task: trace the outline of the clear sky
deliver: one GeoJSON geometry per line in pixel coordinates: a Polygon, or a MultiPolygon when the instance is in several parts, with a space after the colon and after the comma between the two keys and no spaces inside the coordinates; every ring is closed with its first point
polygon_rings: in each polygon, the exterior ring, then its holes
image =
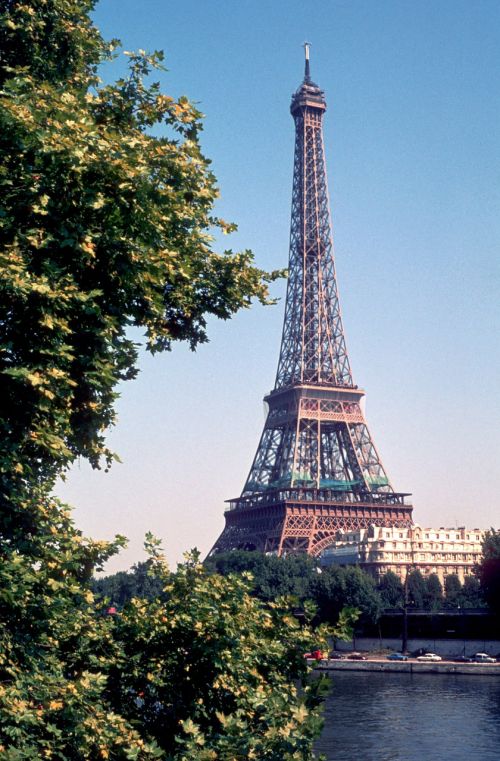
{"type": "MultiPolygon", "coordinates": [[[[303,77],[303,40],[311,41],[311,77],[325,90],[328,106],[324,124],[339,285],[348,347],[356,383],[367,390],[367,422],[395,489],[413,493],[414,519],[424,525],[500,526],[500,3],[496,0],[272,0],[101,0],[94,17],[107,38],[120,37],[125,49],[164,49],[169,72],[161,75],[164,91],[196,100],[206,116],[202,144],[222,188],[218,214],[240,225],[231,242],[233,249],[252,248],[260,266],[270,269],[287,266],[294,131],[289,98],[303,77]]],[[[241,493],[264,423],[262,398],[273,386],[280,344],[284,299],[276,307],[255,306],[230,321],[210,323],[210,343],[193,353],[181,345],[165,356],[141,356],[141,375],[121,388],[118,424],[108,439],[123,461],[106,474],[77,464],[58,493],[75,507],[76,523],[89,535],[104,539],[121,532],[130,538],[129,548],[109,564],[109,571],[125,568],[142,558],[143,534],[150,529],[162,539],[172,565],[194,545],[206,554],[222,529],[224,501],[241,493]]],[[[122,73],[118,61],[103,76],[122,73]]],[[[273,290],[283,298],[284,282],[273,290]]]]}

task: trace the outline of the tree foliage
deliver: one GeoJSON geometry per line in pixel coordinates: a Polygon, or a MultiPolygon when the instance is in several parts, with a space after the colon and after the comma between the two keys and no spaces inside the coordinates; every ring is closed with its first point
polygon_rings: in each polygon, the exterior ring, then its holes
{"type": "Polygon", "coordinates": [[[426,587],[425,580],[420,570],[414,568],[407,576],[406,583],[408,599],[409,604],[417,608],[424,608],[424,603],[426,591],[426,587]]]}
{"type": "Polygon", "coordinates": [[[135,564],[130,571],[122,571],[92,580],[92,590],[98,600],[106,601],[110,607],[116,607],[123,608],[125,604],[134,598],[140,598],[153,599],[162,594],[163,589],[161,580],[151,573],[151,560],[135,564]]]}
{"type": "Polygon", "coordinates": [[[375,623],[380,617],[382,610],[381,596],[377,592],[374,579],[356,566],[346,567],[331,566],[322,570],[322,573],[315,578],[311,586],[312,596],[318,606],[318,613],[322,621],[334,623],[339,617],[342,610],[346,606],[360,611],[360,624],[369,623],[375,623]]]}
{"type": "Polygon", "coordinates": [[[450,608],[454,608],[461,607],[462,597],[462,585],[457,574],[448,574],[445,578],[444,588],[445,596],[445,607],[450,608]]]}
{"type": "Polygon", "coordinates": [[[443,588],[437,574],[431,572],[425,579],[425,589],[423,598],[424,606],[427,610],[434,611],[440,609],[443,605],[444,598],[443,597],[443,588]]]}
{"type": "Polygon", "coordinates": [[[469,608],[477,608],[485,606],[485,602],[484,597],[479,580],[474,576],[468,576],[464,579],[464,583],[462,588],[461,603],[462,607],[469,608]]]}
{"type": "Polygon", "coordinates": [[[405,601],[404,587],[399,577],[393,571],[389,571],[383,575],[378,584],[377,588],[381,596],[382,604],[387,608],[403,608],[405,601]]]}
{"type": "Polygon", "coordinates": [[[309,599],[317,606],[316,620],[325,623],[335,624],[340,618],[341,611],[345,608],[360,611],[359,624],[377,622],[382,609],[382,600],[376,589],[374,579],[359,567],[319,567],[316,559],[304,554],[292,555],[283,557],[267,556],[260,552],[235,551],[208,558],[207,567],[221,573],[250,571],[253,578],[253,594],[264,600],[273,600],[282,595],[292,595],[298,605],[309,599]]]}
{"type": "Polygon", "coordinates": [[[485,535],[482,544],[482,558],[476,570],[480,584],[482,593],[489,608],[498,615],[500,615],[500,530],[496,530],[492,528],[485,535]]]}
{"type": "Polygon", "coordinates": [[[147,600],[134,598],[115,615],[93,594],[91,576],[124,543],[87,541],[72,521],[69,509],[51,496],[53,482],[76,457],[86,457],[95,468],[113,458],[103,439],[113,421],[117,383],[136,375],[137,348],[127,332],[132,326],[143,330],[149,351],[168,350],[173,341],[185,340],[193,347],[206,339],[206,319],[210,314],[225,319],[255,298],[268,302],[267,284],[273,277],[254,267],[250,253],[215,252],[210,231],[230,232],[232,227],[213,215],[217,185],[198,143],[202,115],[186,98],[172,99],[146,78],[161,63],[161,54],[130,54],[128,75],[107,86],[99,81],[96,68],[114,54],[90,19],[92,0],[0,0],[0,395],[2,402],[0,429],[0,754],[8,761],[115,759],[147,759],[312,758],[312,740],[318,731],[322,681],[309,683],[302,653],[326,634],[298,624],[284,599],[268,604],[250,595],[251,579],[209,576],[194,557],[170,574],[153,539],[149,539],[151,587],[162,591],[147,600]]]}
{"type": "Polygon", "coordinates": [[[207,568],[223,575],[230,573],[240,573],[246,571],[252,574],[254,594],[264,600],[274,600],[278,597],[285,595],[294,596],[299,603],[313,596],[312,582],[318,574],[317,560],[305,554],[291,555],[283,557],[270,556],[258,551],[233,551],[228,553],[222,553],[209,558],[206,562],[207,568]]]}
{"type": "MultiPolygon", "coordinates": [[[[280,557],[266,555],[257,551],[233,551],[212,556],[205,561],[206,570],[224,575],[248,572],[252,575],[252,594],[266,601],[274,601],[278,596],[291,595],[299,606],[309,599],[318,605],[318,620],[333,621],[342,607],[357,607],[362,615],[360,624],[375,623],[384,608],[405,608],[405,588],[399,577],[392,570],[383,575],[373,589],[373,578],[359,567],[354,573],[343,567],[336,567],[333,571],[334,583],[331,583],[332,571],[322,568],[316,559],[303,554],[280,557]],[[345,583],[346,574],[350,579],[350,584],[345,583]]],[[[419,570],[415,577],[410,572],[407,584],[408,602],[414,607],[430,610],[450,608],[471,608],[484,606],[479,583],[477,576],[467,576],[462,584],[456,574],[446,575],[443,588],[435,574],[424,577],[419,570]]],[[[107,597],[111,603],[122,605],[133,596],[149,596],[151,581],[145,564],[139,564],[128,571],[100,578],[93,587],[100,596],[107,597]]]]}
{"type": "Polygon", "coordinates": [[[285,597],[267,605],[248,593],[250,580],[248,574],[227,576],[211,575],[193,557],[173,575],[156,564],[156,574],[164,576],[164,600],[132,600],[115,619],[116,635],[122,645],[120,662],[110,672],[109,688],[115,710],[133,722],[139,722],[157,741],[168,757],[198,759],[235,758],[312,759],[311,745],[321,726],[317,709],[325,684],[324,680],[308,682],[304,654],[311,646],[311,637],[326,648],[326,628],[313,633],[290,614],[285,597]]]}
{"type": "Polygon", "coordinates": [[[444,608],[483,608],[485,604],[478,578],[473,575],[466,576],[463,585],[456,574],[449,574],[445,579],[445,597],[444,608]]]}
{"type": "Polygon", "coordinates": [[[7,761],[22,759],[80,759],[154,757],[154,746],[145,745],[139,732],[121,716],[112,711],[105,697],[106,667],[115,656],[117,646],[112,637],[112,621],[97,613],[88,581],[93,568],[99,567],[120,545],[85,541],[72,522],[68,510],[40,490],[18,507],[20,515],[18,534],[13,533],[4,512],[0,514],[0,749],[7,761]],[[28,520],[31,530],[24,529],[28,520]],[[141,742],[145,752],[140,756],[141,742]]]}
{"type": "Polygon", "coordinates": [[[201,113],[184,97],[176,99],[162,93],[158,83],[148,84],[150,71],[161,67],[162,54],[130,53],[128,75],[106,86],[97,77],[97,67],[112,56],[117,43],[106,44],[89,17],[93,0],[3,0],[0,21],[0,395],[4,403],[0,434],[4,442],[0,467],[3,491],[11,491],[13,472],[23,481],[54,476],[77,456],[87,457],[94,466],[113,457],[104,442],[104,432],[114,421],[115,384],[136,375],[137,346],[127,332],[132,325],[145,331],[147,349],[153,352],[169,349],[173,341],[184,340],[193,347],[206,340],[206,319],[209,314],[225,319],[255,298],[268,302],[267,282],[275,277],[253,267],[251,253],[215,252],[212,246],[212,229],[228,233],[234,228],[212,214],[218,192],[214,176],[200,148],[201,113]]]}
{"type": "MultiPolygon", "coordinates": [[[[45,525],[40,524],[32,545],[4,560],[0,567],[0,751],[6,760],[51,758],[83,761],[89,759],[184,759],[247,758],[312,759],[312,741],[322,725],[318,708],[327,683],[308,679],[308,669],[302,654],[314,643],[327,648],[326,629],[309,630],[293,616],[285,598],[267,604],[250,595],[251,579],[240,576],[212,576],[192,556],[174,573],[169,572],[154,540],[149,537],[149,574],[163,592],[149,599],[132,598],[118,614],[108,615],[108,605],[96,604],[88,580],[93,565],[102,563],[117,547],[85,541],[73,525],[67,512],[54,500],[38,500],[37,509],[45,512],[45,525]]],[[[337,634],[348,636],[345,620],[337,634]]]]}

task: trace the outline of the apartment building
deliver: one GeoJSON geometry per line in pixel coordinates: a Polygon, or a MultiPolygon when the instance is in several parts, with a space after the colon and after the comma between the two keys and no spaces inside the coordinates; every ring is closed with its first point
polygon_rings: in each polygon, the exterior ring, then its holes
{"type": "Polygon", "coordinates": [[[336,541],[324,551],[321,557],[321,565],[339,564],[344,565],[358,564],[378,578],[390,570],[395,572],[403,581],[408,570],[417,568],[425,575],[436,573],[442,584],[447,575],[456,574],[462,583],[466,576],[472,574],[473,566],[480,560],[482,552],[482,540],[486,531],[481,529],[455,528],[424,528],[416,524],[409,528],[402,528],[375,526],[350,532],[338,533],[336,541]]]}

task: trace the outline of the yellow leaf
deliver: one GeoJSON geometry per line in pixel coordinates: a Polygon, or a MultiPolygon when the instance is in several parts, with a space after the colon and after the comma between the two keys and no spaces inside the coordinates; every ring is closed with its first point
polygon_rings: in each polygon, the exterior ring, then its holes
{"type": "Polygon", "coordinates": [[[39,373],[29,373],[26,375],[26,379],[34,386],[35,386],[39,385],[42,381],[39,373]]]}
{"type": "Polygon", "coordinates": [[[54,326],[54,322],[52,318],[48,315],[44,315],[40,321],[40,324],[47,328],[52,329],[54,326]]]}

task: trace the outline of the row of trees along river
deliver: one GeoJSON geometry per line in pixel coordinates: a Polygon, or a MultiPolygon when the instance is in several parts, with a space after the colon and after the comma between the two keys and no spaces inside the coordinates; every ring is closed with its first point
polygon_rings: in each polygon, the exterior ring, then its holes
{"type": "MultiPolygon", "coordinates": [[[[258,552],[236,551],[211,557],[204,563],[208,571],[222,575],[250,573],[252,594],[264,602],[274,601],[283,596],[289,596],[299,612],[307,599],[315,605],[315,622],[334,624],[343,608],[356,608],[360,613],[355,627],[358,634],[395,636],[401,627],[401,620],[395,621],[403,610],[410,611],[414,618],[418,612],[421,618],[432,619],[433,614],[440,613],[441,624],[439,632],[444,637],[453,617],[460,613],[478,629],[478,622],[467,616],[467,612],[482,612],[484,616],[480,638],[495,637],[495,614],[500,614],[498,588],[498,559],[500,555],[500,534],[492,530],[485,538],[483,558],[474,575],[465,578],[463,585],[454,573],[446,577],[444,589],[435,573],[424,577],[418,569],[409,570],[405,586],[394,572],[387,572],[377,583],[372,576],[356,566],[344,567],[336,566],[320,567],[317,560],[306,555],[298,555],[279,558],[258,552]]],[[[158,592],[148,571],[148,562],[136,564],[129,572],[121,572],[95,580],[95,592],[103,601],[119,608],[124,605],[133,597],[148,597],[158,592]]],[[[436,625],[420,621],[420,630],[436,636],[436,625]]],[[[462,620],[456,627],[457,636],[467,634],[462,620]]]]}

